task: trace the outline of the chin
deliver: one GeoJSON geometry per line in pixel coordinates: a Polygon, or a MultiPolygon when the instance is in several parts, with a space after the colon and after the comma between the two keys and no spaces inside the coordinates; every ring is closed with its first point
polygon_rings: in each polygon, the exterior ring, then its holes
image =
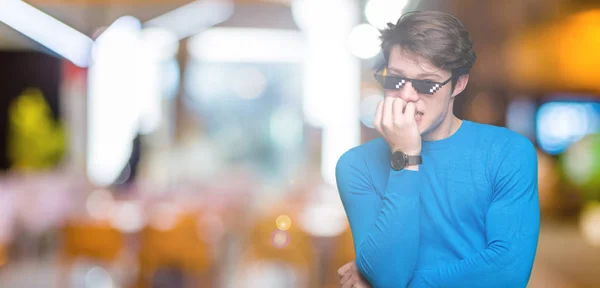
{"type": "Polygon", "coordinates": [[[426,124],[428,123],[425,121],[424,120],[426,119],[422,119],[419,121],[417,121],[417,126],[421,136],[423,137],[431,131],[431,126],[426,124]]]}

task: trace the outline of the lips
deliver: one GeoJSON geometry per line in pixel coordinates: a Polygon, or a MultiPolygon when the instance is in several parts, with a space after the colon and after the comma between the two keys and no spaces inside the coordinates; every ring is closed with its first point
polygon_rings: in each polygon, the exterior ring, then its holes
{"type": "Polygon", "coordinates": [[[424,113],[420,112],[417,112],[415,115],[415,120],[419,121],[419,119],[420,121],[424,113]]]}

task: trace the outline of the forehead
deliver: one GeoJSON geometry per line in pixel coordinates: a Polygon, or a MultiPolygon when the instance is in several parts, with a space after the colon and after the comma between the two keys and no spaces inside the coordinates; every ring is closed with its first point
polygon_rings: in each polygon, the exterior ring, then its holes
{"type": "Polygon", "coordinates": [[[450,73],[436,66],[427,59],[423,57],[400,47],[400,45],[395,45],[390,51],[389,59],[388,64],[388,68],[402,71],[407,74],[405,77],[415,76],[421,74],[435,74],[444,77],[448,74],[449,75],[450,73]]]}

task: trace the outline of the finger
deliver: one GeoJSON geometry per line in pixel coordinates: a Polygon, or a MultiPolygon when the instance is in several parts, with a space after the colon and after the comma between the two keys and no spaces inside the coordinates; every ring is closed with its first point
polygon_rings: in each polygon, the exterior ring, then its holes
{"type": "Polygon", "coordinates": [[[352,261],[345,264],[337,270],[340,275],[341,276],[347,273],[352,267],[353,261],[352,261]]]}
{"type": "Polygon", "coordinates": [[[341,277],[340,282],[341,286],[345,285],[352,277],[355,274],[351,272],[353,271],[349,271],[341,277]]]}
{"type": "Polygon", "coordinates": [[[400,98],[396,98],[395,100],[394,98],[393,109],[393,114],[394,120],[397,120],[402,119],[404,112],[404,110],[407,104],[404,100],[400,98]]]}
{"type": "Polygon", "coordinates": [[[344,275],[351,269],[352,265],[353,262],[348,262],[350,263],[347,263],[338,269],[338,274],[340,277],[344,275]]]}
{"type": "Polygon", "coordinates": [[[383,113],[383,106],[384,100],[382,100],[378,103],[375,115],[373,121],[373,125],[376,130],[381,133],[381,124],[383,113]]]}
{"type": "Polygon", "coordinates": [[[411,102],[406,105],[406,110],[404,115],[406,120],[414,120],[415,115],[416,111],[416,107],[414,103],[412,102],[411,102]]]}
{"type": "Polygon", "coordinates": [[[394,98],[392,97],[385,97],[383,107],[382,124],[382,128],[390,127],[387,125],[391,125],[393,120],[393,110],[392,112],[393,106],[393,102],[394,98]]]}
{"type": "Polygon", "coordinates": [[[344,288],[350,288],[354,287],[354,285],[357,281],[355,280],[358,280],[354,277],[351,277],[349,280],[344,283],[341,287],[344,288]]]}

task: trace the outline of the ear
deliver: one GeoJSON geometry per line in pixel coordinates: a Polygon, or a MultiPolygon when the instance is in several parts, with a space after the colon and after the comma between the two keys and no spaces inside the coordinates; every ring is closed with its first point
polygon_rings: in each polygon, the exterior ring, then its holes
{"type": "Polygon", "coordinates": [[[460,76],[455,85],[454,90],[451,97],[454,97],[461,93],[466,87],[469,80],[469,74],[465,74],[465,75],[460,76]]]}

